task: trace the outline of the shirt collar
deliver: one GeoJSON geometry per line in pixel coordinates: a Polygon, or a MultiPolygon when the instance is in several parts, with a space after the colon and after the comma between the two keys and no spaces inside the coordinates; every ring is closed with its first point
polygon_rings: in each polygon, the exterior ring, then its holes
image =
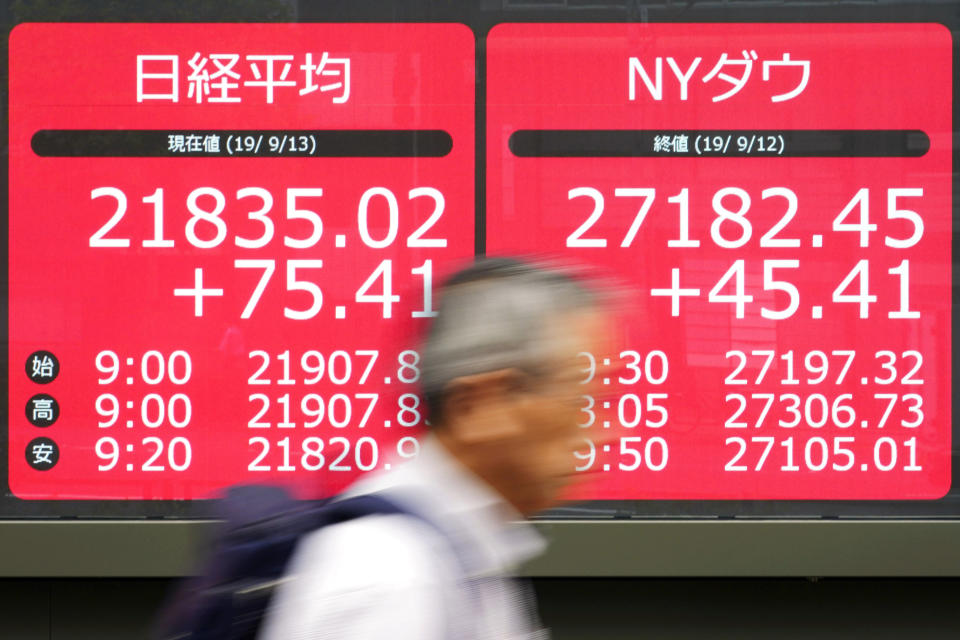
{"type": "Polygon", "coordinates": [[[413,509],[421,511],[426,517],[433,519],[468,551],[472,573],[495,575],[509,571],[543,552],[546,544],[541,535],[497,492],[462,464],[434,437],[428,436],[423,439],[417,459],[403,465],[394,472],[371,477],[357,485],[357,492],[387,491],[410,502],[413,509]]]}

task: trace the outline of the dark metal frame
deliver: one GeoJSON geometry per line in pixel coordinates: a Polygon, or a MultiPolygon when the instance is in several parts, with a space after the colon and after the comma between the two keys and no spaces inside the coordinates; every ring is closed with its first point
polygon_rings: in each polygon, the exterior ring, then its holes
{"type": "MultiPolygon", "coordinates": [[[[554,519],[536,523],[552,542],[549,553],[523,569],[531,576],[960,576],[960,460],[954,455],[952,491],[945,499],[925,502],[604,501],[554,512],[554,519]]],[[[45,3],[9,2],[0,11],[7,35],[16,23],[29,21],[122,22],[425,22],[460,22],[469,25],[477,36],[476,229],[485,227],[485,108],[485,36],[496,23],[516,22],[941,22],[952,31],[955,62],[960,59],[960,4],[954,0],[878,0],[866,3],[841,0],[558,0],[554,3],[537,0],[367,0],[277,0],[270,2],[251,0],[179,2],[172,0],[129,2],[53,0],[45,3]]],[[[209,521],[187,519],[203,513],[203,506],[173,501],[20,501],[6,487],[7,461],[5,429],[9,410],[5,398],[0,401],[0,577],[167,577],[188,574],[200,544],[213,526],[209,521]]],[[[958,219],[958,148],[960,140],[955,134],[953,173],[954,219],[958,219]]],[[[8,231],[6,225],[0,226],[0,270],[6,270],[8,231]]],[[[0,186],[8,192],[8,155],[4,151],[0,186]]],[[[0,314],[0,335],[8,336],[7,313],[0,314]]],[[[954,389],[960,342],[954,339],[954,389]]],[[[8,49],[3,47],[0,69],[8,70],[8,49]]],[[[477,233],[476,252],[485,251],[483,233],[477,233]]],[[[957,97],[960,73],[954,68],[953,93],[957,97]]],[[[0,355],[7,358],[7,339],[0,340],[0,355]]],[[[954,263],[954,288],[960,283],[960,271],[954,263]]],[[[955,98],[952,117],[956,131],[958,108],[955,98]]],[[[960,429],[954,424],[954,441],[960,440],[960,429]]],[[[955,233],[954,252],[960,251],[955,233]]]]}

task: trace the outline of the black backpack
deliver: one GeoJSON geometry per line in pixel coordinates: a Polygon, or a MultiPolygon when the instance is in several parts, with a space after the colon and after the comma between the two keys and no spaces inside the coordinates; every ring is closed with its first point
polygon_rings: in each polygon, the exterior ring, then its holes
{"type": "Polygon", "coordinates": [[[404,514],[418,518],[443,533],[434,523],[379,494],[370,494],[315,503],[297,501],[285,490],[279,487],[259,485],[233,487],[221,502],[222,522],[200,574],[185,581],[163,609],[156,630],[156,637],[161,640],[254,640],[263,622],[270,600],[279,584],[283,582],[286,569],[295,548],[302,536],[323,527],[370,515],[404,514]]]}

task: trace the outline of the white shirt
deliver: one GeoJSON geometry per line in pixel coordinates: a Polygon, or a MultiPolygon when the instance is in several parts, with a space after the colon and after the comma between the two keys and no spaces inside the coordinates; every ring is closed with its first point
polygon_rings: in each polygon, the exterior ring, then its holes
{"type": "Polygon", "coordinates": [[[390,473],[376,474],[360,481],[348,494],[386,492],[390,500],[422,515],[444,530],[405,514],[369,516],[321,529],[302,538],[290,563],[290,580],[278,587],[259,638],[265,640],[372,639],[417,640],[547,638],[535,620],[535,606],[529,593],[507,577],[516,566],[543,551],[545,541],[502,498],[455,459],[434,438],[426,438],[418,458],[390,473]]]}

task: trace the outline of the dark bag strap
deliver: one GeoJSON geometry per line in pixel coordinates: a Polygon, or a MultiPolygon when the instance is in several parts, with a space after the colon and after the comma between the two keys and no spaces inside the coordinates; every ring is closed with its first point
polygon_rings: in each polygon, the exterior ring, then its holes
{"type": "Polygon", "coordinates": [[[199,640],[210,638],[254,638],[259,631],[263,615],[278,586],[285,581],[284,574],[296,545],[302,537],[325,527],[372,515],[406,515],[426,524],[445,540],[456,560],[463,582],[467,576],[467,565],[459,544],[443,525],[413,508],[382,493],[364,494],[318,503],[305,503],[294,500],[280,488],[245,486],[231,492],[221,506],[221,549],[215,564],[208,566],[204,573],[187,582],[164,610],[158,628],[161,638],[184,637],[199,640]],[[258,553],[256,566],[247,566],[247,547],[258,547],[264,538],[279,535],[288,535],[291,544],[279,544],[258,553]],[[200,633],[170,634],[185,620],[192,620],[200,633]],[[204,610],[202,603],[225,598],[234,603],[229,607],[204,610]],[[219,619],[228,612],[229,619],[219,619]]]}

